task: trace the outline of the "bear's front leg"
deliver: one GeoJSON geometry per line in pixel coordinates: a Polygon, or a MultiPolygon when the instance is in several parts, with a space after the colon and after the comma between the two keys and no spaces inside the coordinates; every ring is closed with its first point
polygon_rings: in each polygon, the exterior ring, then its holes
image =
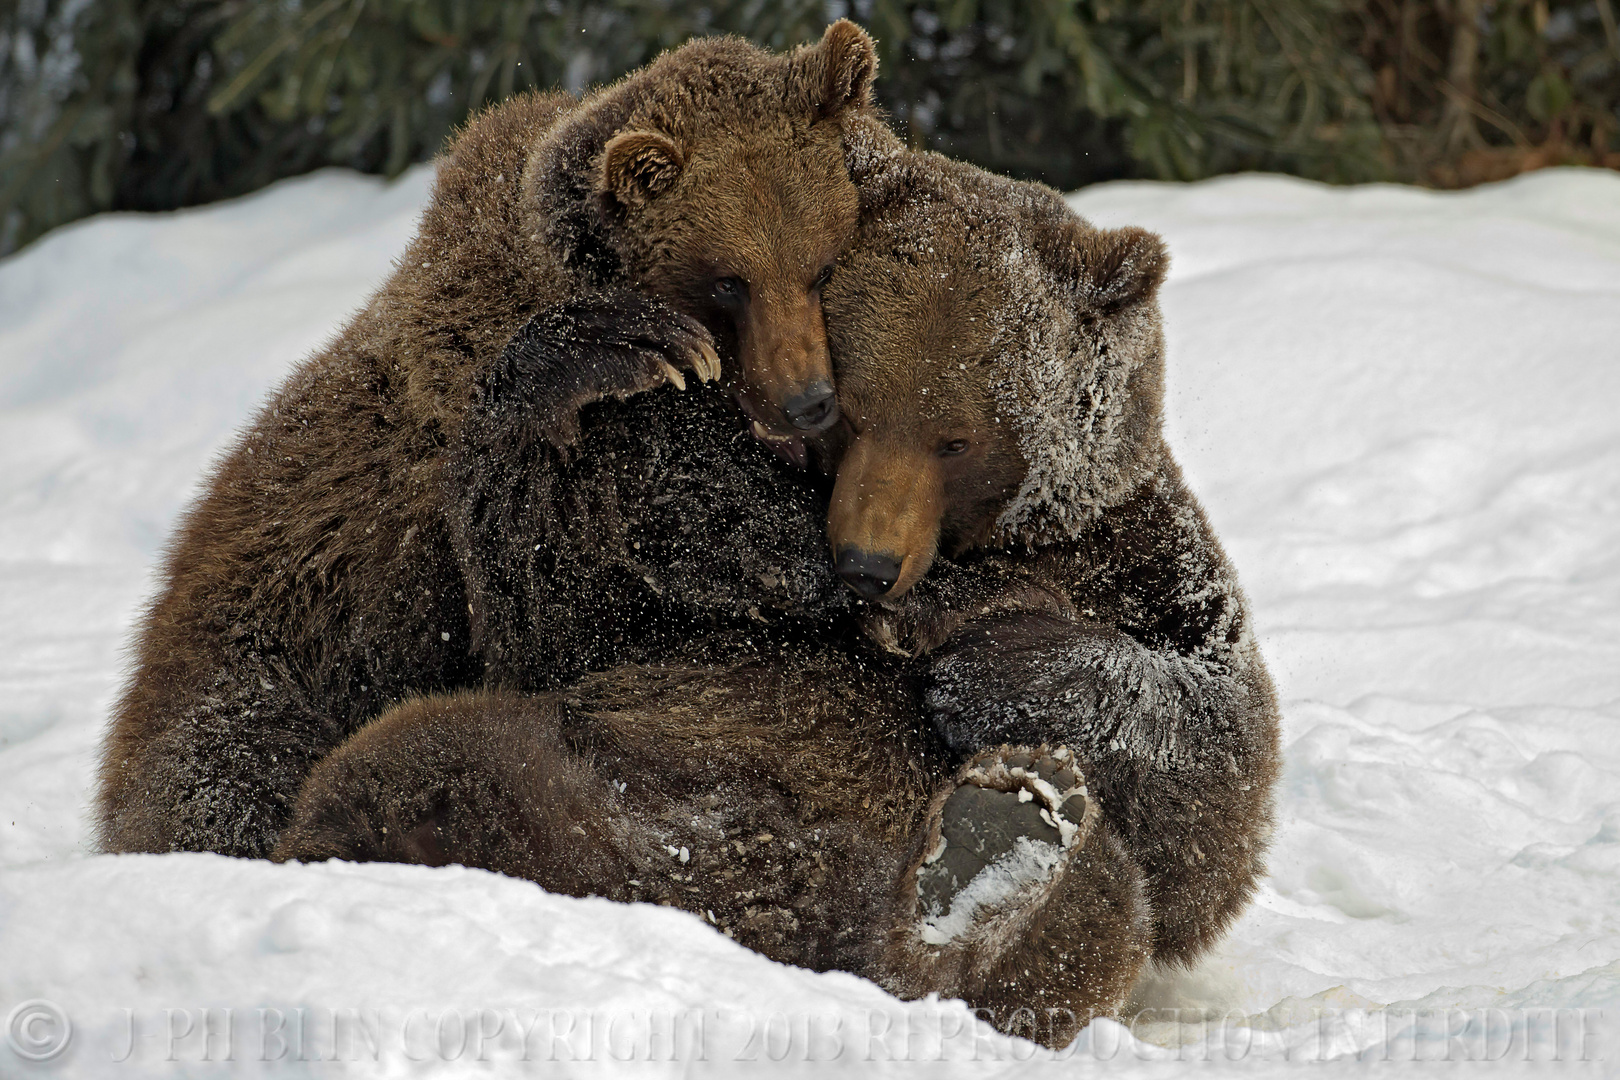
{"type": "Polygon", "coordinates": [[[580,409],[597,400],[628,397],[669,383],[685,389],[683,369],[693,372],[701,383],[719,379],[722,370],[709,333],[700,323],[633,289],[618,288],[541,310],[512,338],[497,364],[479,381],[478,397],[468,419],[471,442],[511,432],[512,410],[522,411],[519,429],[562,450],[578,439],[580,409]]]}
{"type": "Polygon", "coordinates": [[[1000,747],[976,754],[934,799],[918,847],[898,886],[879,979],[900,996],[914,999],[929,993],[962,998],[999,1029],[1056,1047],[1066,1045],[1092,1018],[1118,1012],[1150,951],[1151,923],[1140,871],[1115,839],[1088,790],[1082,765],[1067,747],[1000,747]]]}

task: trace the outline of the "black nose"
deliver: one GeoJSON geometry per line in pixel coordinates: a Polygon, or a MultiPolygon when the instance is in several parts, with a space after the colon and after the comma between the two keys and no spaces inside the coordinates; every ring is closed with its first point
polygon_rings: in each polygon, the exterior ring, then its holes
{"type": "Polygon", "coordinates": [[[838,407],[832,386],[826,382],[821,381],[812,384],[802,393],[788,400],[782,410],[794,428],[817,433],[829,427],[840,417],[838,407]]]}
{"type": "Polygon", "coordinates": [[[893,586],[900,575],[901,560],[890,555],[868,553],[852,548],[844,548],[839,551],[836,561],[836,573],[857,592],[868,599],[875,599],[887,593],[893,586]]]}

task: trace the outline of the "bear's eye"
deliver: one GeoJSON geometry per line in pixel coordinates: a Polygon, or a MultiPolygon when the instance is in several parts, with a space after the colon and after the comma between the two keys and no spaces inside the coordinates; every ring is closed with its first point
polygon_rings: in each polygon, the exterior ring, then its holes
{"type": "Polygon", "coordinates": [[[714,284],[714,292],[717,298],[724,303],[732,304],[741,302],[746,297],[746,285],[741,279],[734,277],[725,277],[717,280],[714,284]]]}
{"type": "Polygon", "coordinates": [[[825,287],[830,281],[834,272],[834,266],[830,264],[821,269],[817,276],[812,283],[812,290],[819,290],[825,287]]]}
{"type": "Polygon", "coordinates": [[[956,439],[948,442],[943,445],[938,452],[939,456],[946,457],[960,455],[968,449],[969,444],[967,440],[961,439],[956,439]]]}

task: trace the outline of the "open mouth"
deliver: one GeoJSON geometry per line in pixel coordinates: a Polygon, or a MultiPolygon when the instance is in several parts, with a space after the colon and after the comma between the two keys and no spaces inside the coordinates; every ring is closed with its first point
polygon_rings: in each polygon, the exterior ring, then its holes
{"type": "Polygon", "coordinates": [[[738,395],[738,405],[750,421],[749,430],[753,437],[791,464],[800,469],[807,468],[809,463],[809,446],[805,435],[780,433],[759,419],[759,407],[746,393],[738,395]]]}
{"type": "Polygon", "coordinates": [[[788,462],[798,468],[807,468],[809,453],[807,440],[803,436],[779,434],[772,432],[759,421],[751,419],[750,430],[755,439],[767,446],[788,462]]]}

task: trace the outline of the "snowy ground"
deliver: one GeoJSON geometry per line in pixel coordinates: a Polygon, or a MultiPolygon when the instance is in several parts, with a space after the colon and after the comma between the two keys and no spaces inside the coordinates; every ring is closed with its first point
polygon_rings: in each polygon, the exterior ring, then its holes
{"type": "MultiPolygon", "coordinates": [[[[1188,1058],[1227,1070],[1344,1069],[1369,1060],[1551,1059],[1585,1075],[1620,1071],[1620,175],[1563,169],[1464,194],[1324,187],[1271,177],[1097,187],[1074,200],[1098,224],[1142,224],[1165,234],[1177,261],[1167,290],[1173,443],[1244,576],[1285,705],[1286,770],[1271,881],[1225,944],[1199,970],[1148,979],[1133,1025],[1095,1024],[1069,1054],[1129,1075],[1181,1073],[1188,1058]]],[[[106,857],[87,854],[85,817],[97,741],[157,550],[208,461],[285,370],[343,322],[406,244],[430,178],[420,169],[393,186],[330,171],[228,204],[168,216],[104,216],[66,228],[0,265],[0,1020],[0,1076],[214,1075],[228,1059],[248,1073],[407,1075],[503,1071],[525,1054],[544,1075],[749,1075],[761,1061],[825,1062],[908,1076],[1028,1072],[1032,1046],[975,1031],[959,1003],[900,1005],[862,980],[774,966],[674,911],[552,897],[528,884],[457,868],[331,865],[287,868],[201,855],[106,857]],[[882,1058],[940,1061],[925,1071],[882,1058]]]]}

